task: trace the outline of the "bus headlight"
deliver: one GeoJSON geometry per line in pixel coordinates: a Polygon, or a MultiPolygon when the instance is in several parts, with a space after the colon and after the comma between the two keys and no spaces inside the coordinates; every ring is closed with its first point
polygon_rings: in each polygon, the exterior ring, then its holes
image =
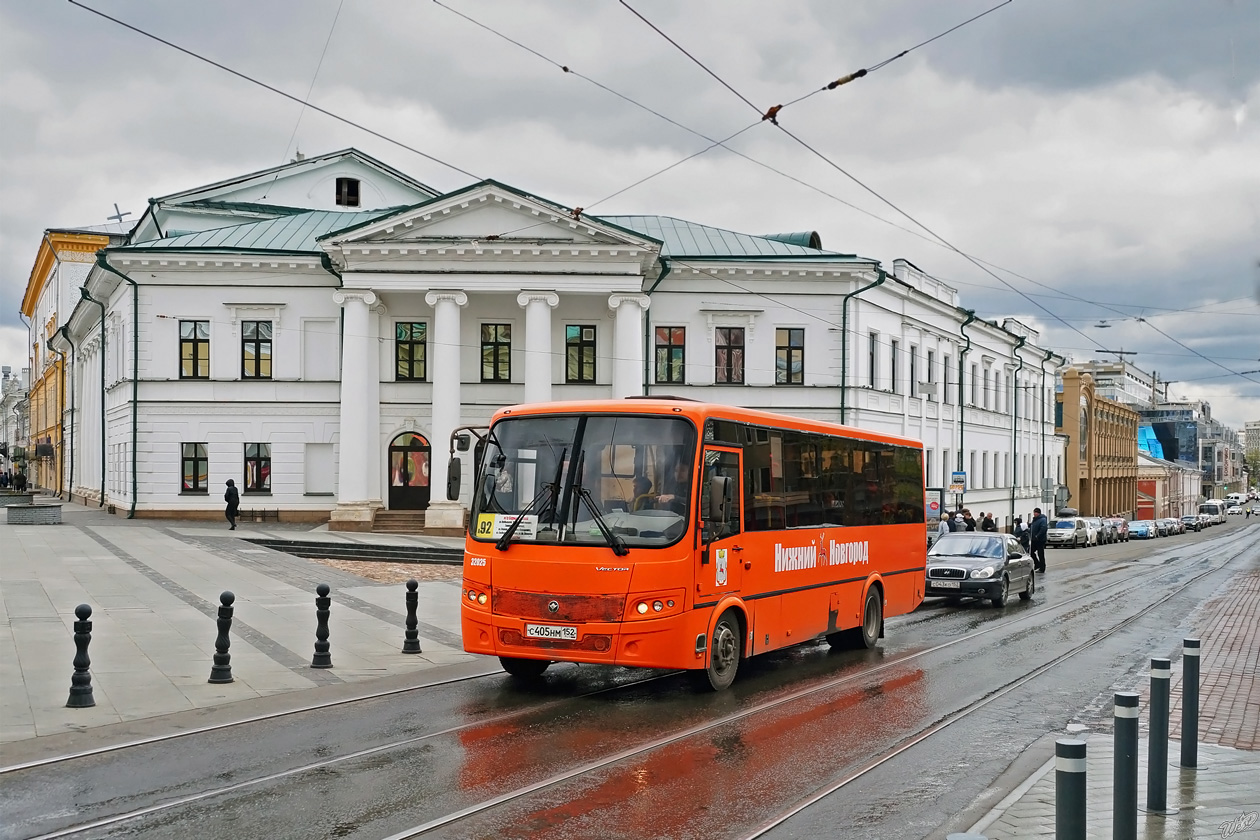
{"type": "Polygon", "coordinates": [[[488,600],[486,593],[480,593],[477,597],[477,603],[480,605],[485,605],[488,600]]]}
{"type": "Polygon", "coordinates": [[[636,610],[639,614],[643,614],[647,613],[648,609],[648,605],[646,601],[642,601],[637,604],[636,610]]]}
{"type": "Polygon", "coordinates": [[[652,605],[652,609],[656,612],[660,612],[663,610],[664,606],[660,600],[655,600],[652,605]]]}
{"type": "Polygon", "coordinates": [[[681,590],[668,590],[664,591],[633,593],[627,598],[623,620],[659,619],[681,613],[685,592],[681,590]]]}

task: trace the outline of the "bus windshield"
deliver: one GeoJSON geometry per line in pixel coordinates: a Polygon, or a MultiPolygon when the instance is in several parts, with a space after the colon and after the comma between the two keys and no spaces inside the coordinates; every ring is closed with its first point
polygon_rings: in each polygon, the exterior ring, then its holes
{"type": "Polygon", "coordinates": [[[529,415],[501,420],[492,427],[481,457],[471,511],[472,537],[480,541],[498,541],[511,532],[502,545],[519,542],[660,547],[674,543],[687,532],[691,512],[696,433],[691,423],[681,418],[640,415],[529,415]]]}

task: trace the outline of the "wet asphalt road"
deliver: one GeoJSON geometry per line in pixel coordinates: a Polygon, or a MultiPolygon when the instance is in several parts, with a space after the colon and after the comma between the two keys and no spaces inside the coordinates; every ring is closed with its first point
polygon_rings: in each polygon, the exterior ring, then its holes
{"type": "Polygon", "coordinates": [[[194,836],[388,838],[431,823],[427,837],[634,838],[747,838],[771,824],[766,837],[937,837],[964,829],[1003,794],[994,783],[1029,745],[1071,723],[1109,726],[1111,692],[1138,686],[1150,658],[1176,652],[1195,608],[1225,585],[1233,571],[1260,563],[1256,523],[1235,521],[1199,534],[1080,550],[1050,550],[1048,568],[1031,603],[1013,597],[1002,610],[971,600],[955,606],[931,598],[914,614],[887,621],[887,636],[876,651],[831,651],[826,644],[804,646],[747,661],[731,691],[698,693],[684,674],[554,665],[540,685],[523,689],[503,674],[157,744],[7,776],[0,802],[0,837],[33,837],[139,809],[177,803],[142,817],[81,832],[78,837],[182,837],[194,836]],[[794,806],[869,764],[920,731],[989,696],[990,702],[795,815],[782,819],[794,806]],[[1114,634],[998,697],[992,693],[1114,627],[1114,634]],[[1197,576],[1195,581],[1143,615],[1145,610],[1197,576]],[[483,812],[475,808],[498,797],[505,801],[483,812]]]}

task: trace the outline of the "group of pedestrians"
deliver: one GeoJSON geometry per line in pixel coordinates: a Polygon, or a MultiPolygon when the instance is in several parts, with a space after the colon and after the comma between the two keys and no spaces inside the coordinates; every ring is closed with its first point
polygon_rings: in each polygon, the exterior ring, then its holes
{"type": "Polygon", "coordinates": [[[15,473],[10,470],[6,470],[0,473],[0,488],[5,490],[12,489],[18,492],[25,492],[27,487],[27,477],[23,472],[19,471],[15,473]]]}
{"type": "MultiPolygon", "coordinates": [[[[1046,572],[1046,562],[1045,551],[1048,535],[1048,519],[1039,508],[1035,508],[1026,523],[1022,516],[1016,517],[1013,528],[1014,534],[1033,561],[1035,571],[1042,573],[1046,572]]],[[[938,525],[938,536],[952,532],[969,531],[996,532],[998,529],[992,513],[981,512],[978,518],[974,517],[969,509],[962,509],[953,513],[945,512],[938,525]]]]}

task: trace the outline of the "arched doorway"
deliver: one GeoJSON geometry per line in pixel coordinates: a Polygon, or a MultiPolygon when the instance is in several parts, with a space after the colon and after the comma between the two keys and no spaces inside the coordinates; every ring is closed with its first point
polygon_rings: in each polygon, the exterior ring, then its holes
{"type": "Polygon", "coordinates": [[[424,510],[430,505],[430,446],[425,438],[413,432],[406,432],[396,437],[391,443],[388,450],[389,484],[388,508],[392,510],[424,510]]]}

